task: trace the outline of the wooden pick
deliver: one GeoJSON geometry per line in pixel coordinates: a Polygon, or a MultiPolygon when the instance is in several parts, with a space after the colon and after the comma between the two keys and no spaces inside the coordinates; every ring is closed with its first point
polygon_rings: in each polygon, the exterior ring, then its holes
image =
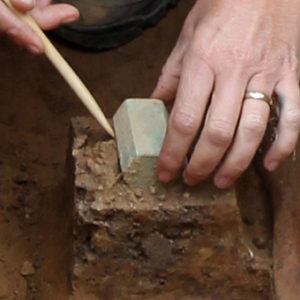
{"type": "Polygon", "coordinates": [[[29,15],[21,12],[15,9],[10,0],[3,0],[10,9],[20,18],[27,24],[28,24],[41,40],[43,43],[45,51],[45,54],[58,71],[70,86],[79,98],[89,111],[100,124],[106,131],[110,135],[114,138],[114,132],[110,124],[105,116],[103,112],[90,92],[75,72],[54,46],[41,29],[34,19],[29,15]]]}

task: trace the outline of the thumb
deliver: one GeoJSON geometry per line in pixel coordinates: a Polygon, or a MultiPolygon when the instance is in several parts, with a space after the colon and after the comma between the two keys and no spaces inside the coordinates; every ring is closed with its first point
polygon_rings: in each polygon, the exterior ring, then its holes
{"type": "Polygon", "coordinates": [[[11,0],[11,2],[15,8],[21,11],[26,12],[32,10],[35,6],[35,0],[11,0]]]}

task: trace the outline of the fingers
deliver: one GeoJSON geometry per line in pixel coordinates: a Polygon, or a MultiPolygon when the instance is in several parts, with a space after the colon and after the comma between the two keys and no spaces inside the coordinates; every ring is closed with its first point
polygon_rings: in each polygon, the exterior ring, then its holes
{"type": "MultiPolygon", "coordinates": [[[[51,29],[61,24],[72,22],[78,18],[79,14],[77,9],[70,5],[65,4],[47,5],[50,1],[46,0],[39,1],[39,7],[32,9],[35,4],[35,1],[25,0],[14,0],[13,3],[16,7],[16,8],[24,11],[29,11],[43,29],[51,29]]],[[[8,37],[16,43],[24,46],[30,51],[35,54],[41,54],[44,50],[43,44],[30,27],[21,20],[0,0],[0,31],[8,35],[8,37]]]]}
{"type": "Polygon", "coordinates": [[[73,22],[77,20],[79,16],[79,14],[78,10],[74,7],[70,5],[66,4],[54,4],[56,5],[51,5],[44,7],[38,7],[31,12],[31,14],[37,22],[42,29],[47,30],[52,29],[62,24],[69,23],[73,22]]]}
{"type": "Polygon", "coordinates": [[[178,90],[178,94],[170,117],[167,131],[163,146],[159,157],[157,167],[159,180],[163,182],[169,182],[174,178],[182,166],[188,151],[198,131],[202,121],[213,86],[214,75],[208,66],[204,62],[197,64],[194,63],[192,59],[187,59],[184,66],[182,75],[178,90]],[[189,79],[193,77],[193,81],[189,79]]]}
{"type": "Polygon", "coordinates": [[[25,45],[28,50],[35,54],[39,54],[43,51],[43,47],[42,43],[36,35],[32,31],[29,27],[22,22],[19,18],[15,16],[5,4],[0,0],[0,31],[8,35],[8,37],[18,44],[25,45]]]}
{"type": "Polygon", "coordinates": [[[192,186],[197,184],[208,176],[214,170],[221,160],[232,142],[240,113],[241,104],[245,91],[247,81],[238,74],[230,76],[229,78],[228,73],[224,73],[216,79],[216,84],[214,93],[208,113],[206,117],[205,124],[200,137],[190,161],[184,173],[184,179],[187,184],[192,186]]]}
{"type": "Polygon", "coordinates": [[[276,93],[278,97],[280,104],[279,122],[278,127],[277,137],[267,154],[264,161],[265,167],[270,171],[274,171],[284,159],[286,159],[293,151],[296,145],[299,133],[300,127],[300,100],[299,85],[298,80],[296,76],[292,76],[281,81],[278,84],[275,88],[276,93]]]}
{"type": "MultiPolygon", "coordinates": [[[[266,102],[260,100],[250,99],[245,99],[243,103],[241,115],[236,135],[233,144],[227,154],[224,161],[216,173],[214,180],[216,186],[220,188],[225,188],[231,185],[247,168],[251,162],[264,136],[267,125],[269,119],[270,107],[266,102]]],[[[249,82],[248,91],[256,91],[264,93],[266,95],[272,95],[273,85],[262,78],[256,77],[249,82]]]]}

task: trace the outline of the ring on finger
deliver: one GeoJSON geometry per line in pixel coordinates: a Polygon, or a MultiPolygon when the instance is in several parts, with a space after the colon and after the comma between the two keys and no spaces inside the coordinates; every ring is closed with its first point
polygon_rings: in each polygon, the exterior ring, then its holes
{"type": "Polygon", "coordinates": [[[273,104],[273,98],[272,96],[270,97],[263,93],[255,91],[249,91],[251,92],[247,92],[244,97],[244,100],[255,100],[262,101],[266,103],[271,107],[273,104]]]}

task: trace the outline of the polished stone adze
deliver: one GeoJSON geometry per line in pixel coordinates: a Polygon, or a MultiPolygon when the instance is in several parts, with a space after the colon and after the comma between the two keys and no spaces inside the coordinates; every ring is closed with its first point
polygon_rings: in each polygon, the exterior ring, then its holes
{"type": "Polygon", "coordinates": [[[142,186],[150,185],[156,183],[156,161],[161,149],[167,126],[168,114],[164,104],[161,100],[153,99],[126,99],[116,113],[113,118],[119,156],[121,169],[128,181],[133,185],[142,186]]]}

